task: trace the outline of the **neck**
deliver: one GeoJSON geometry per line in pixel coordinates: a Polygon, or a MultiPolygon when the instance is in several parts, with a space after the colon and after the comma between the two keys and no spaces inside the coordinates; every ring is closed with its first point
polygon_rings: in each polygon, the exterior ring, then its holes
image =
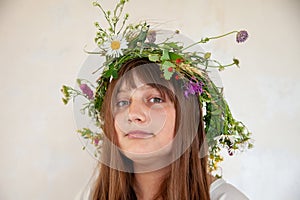
{"type": "Polygon", "coordinates": [[[134,177],[135,177],[135,184],[134,186],[137,197],[140,200],[148,200],[153,199],[153,198],[158,191],[161,183],[164,177],[168,172],[169,168],[167,166],[166,168],[158,169],[160,170],[150,172],[142,173],[136,173],[134,177]]]}

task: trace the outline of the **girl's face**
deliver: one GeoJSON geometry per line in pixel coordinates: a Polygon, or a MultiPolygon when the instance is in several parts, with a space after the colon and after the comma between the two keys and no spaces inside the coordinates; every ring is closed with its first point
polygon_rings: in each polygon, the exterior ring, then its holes
{"type": "Polygon", "coordinates": [[[115,101],[113,102],[112,107],[114,114],[114,124],[117,135],[119,148],[126,154],[151,154],[166,149],[171,143],[174,136],[176,112],[174,103],[169,98],[167,95],[162,95],[159,90],[149,85],[141,83],[139,80],[135,80],[136,88],[130,88],[126,86],[126,84],[121,85],[116,95],[115,101]]]}

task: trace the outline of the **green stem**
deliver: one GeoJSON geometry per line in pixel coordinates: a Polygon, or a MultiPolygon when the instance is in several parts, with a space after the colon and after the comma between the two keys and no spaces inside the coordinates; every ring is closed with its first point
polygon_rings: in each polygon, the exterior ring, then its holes
{"type": "Polygon", "coordinates": [[[96,6],[98,6],[100,8],[104,15],[110,27],[113,29],[113,27],[110,21],[109,17],[101,5],[102,4],[97,3],[96,6]]]}
{"type": "Polygon", "coordinates": [[[113,24],[114,28],[113,29],[115,35],[116,33],[116,26],[118,22],[123,11],[124,5],[124,3],[118,3],[114,10],[114,17],[116,20],[113,24]]]}
{"type": "Polygon", "coordinates": [[[234,63],[230,63],[232,64],[222,65],[216,66],[210,65],[204,66],[206,67],[205,70],[208,68],[218,68],[223,67],[224,68],[229,67],[235,65],[234,63]]]}
{"type": "Polygon", "coordinates": [[[225,34],[218,36],[208,38],[209,40],[212,39],[216,39],[227,36],[228,35],[239,32],[237,31],[232,31],[230,32],[229,32],[225,34]]]}
{"type": "MultiPolygon", "coordinates": [[[[104,55],[104,53],[100,51],[98,52],[89,51],[85,49],[86,45],[83,50],[85,53],[90,54],[97,54],[104,55]]],[[[104,49],[100,48],[100,49],[104,51],[104,49]]]]}
{"type": "Polygon", "coordinates": [[[205,43],[209,41],[209,40],[216,39],[227,36],[228,35],[239,32],[237,31],[231,31],[231,32],[218,36],[216,36],[208,38],[201,39],[201,40],[186,47],[181,50],[183,51],[196,45],[201,43],[205,43]]]}
{"type": "Polygon", "coordinates": [[[118,36],[119,34],[123,28],[127,20],[126,16],[123,20],[122,25],[117,34],[118,36]]]}

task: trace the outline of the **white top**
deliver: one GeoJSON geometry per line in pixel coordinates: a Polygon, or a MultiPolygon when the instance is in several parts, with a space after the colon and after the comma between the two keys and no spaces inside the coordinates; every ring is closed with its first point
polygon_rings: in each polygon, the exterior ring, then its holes
{"type": "Polygon", "coordinates": [[[215,180],[210,186],[210,194],[211,200],[249,200],[244,194],[235,187],[232,185],[228,183],[223,179],[220,178],[220,179],[215,180]]]}
{"type": "MultiPolygon", "coordinates": [[[[232,185],[226,182],[224,179],[221,178],[216,180],[210,185],[210,194],[211,200],[249,200],[244,194],[235,187],[232,185]]],[[[75,200],[90,200],[91,198],[90,191],[91,193],[91,188],[88,186],[82,190],[76,197],[75,200]]]]}

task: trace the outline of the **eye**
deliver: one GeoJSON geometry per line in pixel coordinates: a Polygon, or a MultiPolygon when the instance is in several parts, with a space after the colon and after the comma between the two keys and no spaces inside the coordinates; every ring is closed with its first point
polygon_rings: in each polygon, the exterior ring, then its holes
{"type": "Polygon", "coordinates": [[[158,97],[153,97],[148,100],[150,103],[160,103],[164,102],[162,98],[158,97]]]}
{"type": "Polygon", "coordinates": [[[129,101],[125,100],[120,100],[122,101],[118,101],[116,104],[116,106],[120,108],[126,106],[127,106],[131,103],[129,101]]]}

